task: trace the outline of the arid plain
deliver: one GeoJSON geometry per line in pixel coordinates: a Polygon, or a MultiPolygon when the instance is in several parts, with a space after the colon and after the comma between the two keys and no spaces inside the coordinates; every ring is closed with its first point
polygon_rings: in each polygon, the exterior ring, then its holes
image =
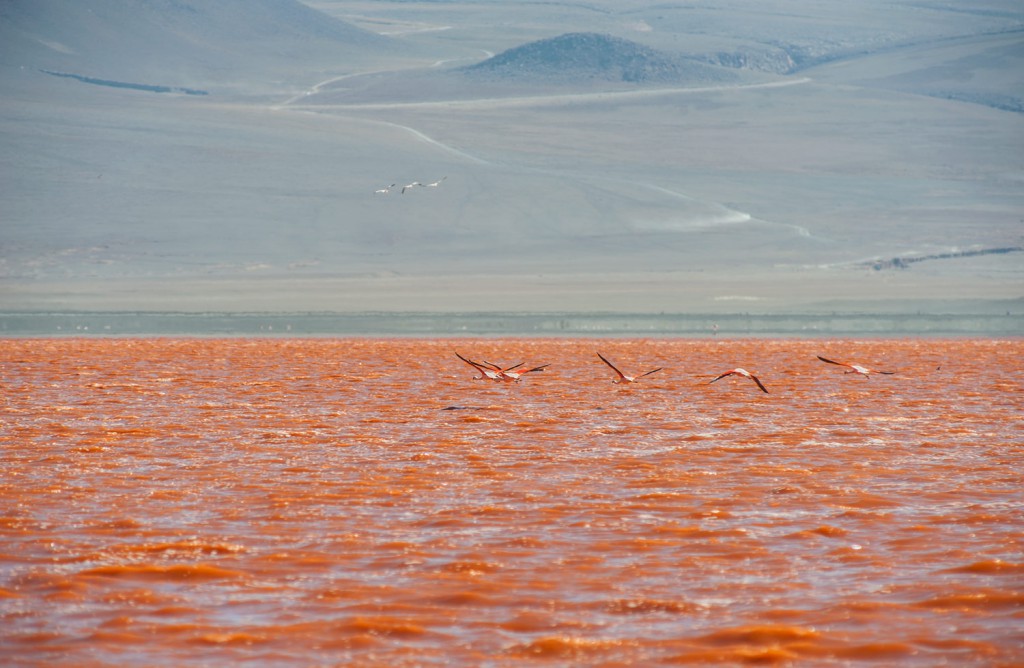
{"type": "Polygon", "coordinates": [[[738,2],[703,5],[597,1],[592,3],[262,2],[119,10],[118,0],[99,0],[69,9],[53,2],[12,3],[0,25],[0,155],[2,214],[0,311],[356,312],[502,312],[719,313],[890,312],[1020,314],[1024,307],[1024,11],[1018,3],[738,2]],[[166,93],[110,83],[171,87],[166,93]]]}

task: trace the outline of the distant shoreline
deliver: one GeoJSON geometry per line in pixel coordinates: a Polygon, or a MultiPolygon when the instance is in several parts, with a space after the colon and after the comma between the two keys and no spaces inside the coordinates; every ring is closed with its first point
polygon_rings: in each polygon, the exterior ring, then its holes
{"type": "Polygon", "coordinates": [[[802,313],[777,314],[667,313],[648,314],[640,313],[386,312],[341,313],[337,312],[90,312],[86,311],[30,312],[0,312],[0,338],[92,336],[129,337],[166,336],[238,336],[301,337],[305,336],[458,337],[666,337],[721,338],[744,337],[813,338],[839,336],[899,337],[949,337],[1016,338],[1024,335],[1024,313],[988,314],[802,313]]]}

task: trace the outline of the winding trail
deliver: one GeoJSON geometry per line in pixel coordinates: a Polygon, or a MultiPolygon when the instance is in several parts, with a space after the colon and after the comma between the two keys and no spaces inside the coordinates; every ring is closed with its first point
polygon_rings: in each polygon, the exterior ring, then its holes
{"type": "Polygon", "coordinates": [[[388,121],[376,120],[375,122],[379,124],[400,129],[409,133],[418,139],[451,154],[473,163],[482,165],[491,164],[487,161],[443,143],[412,127],[388,121]]]}
{"type": "MultiPolygon", "coordinates": [[[[583,93],[570,93],[551,95],[534,95],[491,98],[435,100],[431,101],[316,105],[326,109],[346,109],[359,110],[435,108],[485,109],[519,107],[557,106],[573,104],[700,93],[736,91],[781,88],[810,83],[814,80],[806,76],[797,79],[736,85],[649,89],[628,91],[603,91],[583,93]]],[[[346,75],[315,85],[311,91],[317,91],[328,83],[356,75],[346,75]]],[[[287,100],[286,105],[308,96],[309,92],[287,100]]]]}
{"type": "Polygon", "coordinates": [[[363,76],[391,72],[397,72],[402,70],[387,69],[362,72],[351,73],[330,78],[317,83],[307,90],[295,95],[279,104],[271,106],[274,110],[293,106],[298,101],[320,93],[323,87],[342,80],[363,76]]]}
{"type": "MultiPolygon", "coordinates": [[[[402,70],[377,70],[332,77],[316,84],[306,92],[292,97],[273,108],[310,113],[396,109],[451,109],[476,110],[521,107],[555,106],[701,93],[782,88],[810,83],[813,79],[805,77],[788,80],[736,85],[653,89],[626,91],[607,91],[545,95],[514,96],[501,98],[458,99],[411,102],[342,104],[320,105],[300,105],[295,103],[318,93],[326,86],[353,77],[390,72],[397,72],[402,70]]],[[[492,165],[496,164],[444,143],[411,126],[378,119],[362,119],[407,132],[416,139],[473,164],[480,165],[492,165]]],[[[776,223],[755,218],[751,214],[735,210],[718,203],[713,203],[723,209],[723,218],[712,221],[704,226],[753,222],[792,229],[798,237],[811,237],[810,231],[805,227],[783,223],[776,223]]],[[[647,182],[634,182],[635,186],[675,198],[695,202],[704,201],[683,193],[647,182]]],[[[555,177],[564,178],[566,174],[552,173],[555,177]]],[[[432,67],[440,65],[443,61],[437,61],[432,67]]]]}

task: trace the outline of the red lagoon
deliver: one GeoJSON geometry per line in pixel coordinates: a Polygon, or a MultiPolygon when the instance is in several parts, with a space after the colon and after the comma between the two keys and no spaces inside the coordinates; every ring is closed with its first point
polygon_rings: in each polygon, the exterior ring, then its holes
{"type": "Polygon", "coordinates": [[[21,339],[1,342],[3,405],[0,421],[0,655],[6,665],[225,665],[494,666],[734,664],[1005,666],[1024,664],[1024,563],[1022,471],[1024,448],[1024,344],[1019,340],[520,340],[21,339]],[[481,364],[545,368],[512,382],[483,379],[455,353],[481,364]],[[864,378],[817,356],[896,372],[864,378]],[[663,367],[635,383],[622,383],[598,352],[628,375],[663,367]],[[737,367],[757,376],[767,392],[739,374],[711,380],[737,367]]]}

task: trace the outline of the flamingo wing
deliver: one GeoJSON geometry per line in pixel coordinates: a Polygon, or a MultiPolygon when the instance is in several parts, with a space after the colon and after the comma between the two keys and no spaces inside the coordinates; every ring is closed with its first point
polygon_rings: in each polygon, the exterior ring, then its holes
{"type": "Polygon", "coordinates": [[[616,373],[621,380],[628,380],[624,374],[616,367],[609,361],[605,358],[598,352],[597,356],[616,373]]]}
{"type": "Polygon", "coordinates": [[[475,368],[479,368],[480,366],[479,364],[468,359],[462,356],[456,350],[455,354],[459,359],[472,366],[475,368]]]}
{"type": "Polygon", "coordinates": [[[513,371],[509,373],[501,372],[501,379],[519,382],[522,377],[523,376],[529,373],[543,371],[548,365],[544,365],[521,371],[513,371]]]}
{"type": "Polygon", "coordinates": [[[644,373],[638,376],[637,377],[637,378],[641,378],[659,371],[664,370],[661,368],[658,368],[651,370],[644,373]]]}
{"type": "Polygon", "coordinates": [[[486,364],[495,370],[500,372],[504,372],[511,371],[525,364],[525,362],[522,362],[504,369],[498,365],[485,360],[484,363],[486,364]]]}
{"type": "Polygon", "coordinates": [[[455,352],[456,356],[461,360],[468,364],[479,371],[485,375],[487,375],[487,372],[494,372],[494,369],[490,368],[485,365],[468,359],[462,356],[457,352],[455,352]]]}
{"type": "Polygon", "coordinates": [[[764,393],[769,393],[767,389],[757,377],[751,374],[747,377],[751,378],[764,393]]]}
{"type": "Polygon", "coordinates": [[[823,357],[819,355],[817,358],[822,361],[830,364],[849,367],[850,365],[846,363],[834,361],[823,357]]]}
{"type": "Polygon", "coordinates": [[[711,380],[708,384],[710,384],[728,376],[733,375],[737,372],[734,371],[729,371],[722,374],[711,380]]]}

